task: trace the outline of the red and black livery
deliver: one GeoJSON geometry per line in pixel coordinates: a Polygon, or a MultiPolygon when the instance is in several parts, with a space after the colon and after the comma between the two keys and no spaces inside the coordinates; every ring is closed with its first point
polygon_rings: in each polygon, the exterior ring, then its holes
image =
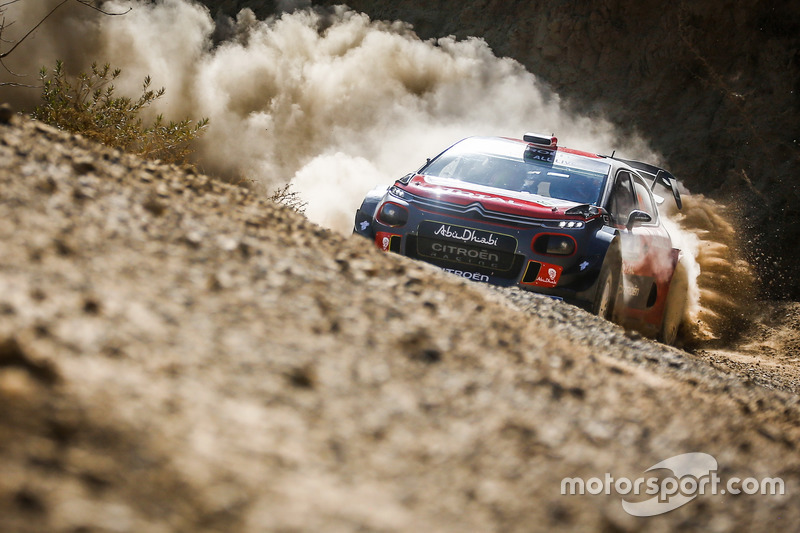
{"type": "Polygon", "coordinates": [[[462,277],[501,286],[515,286],[572,302],[611,320],[637,328],[668,343],[674,341],[680,320],[682,299],[669,294],[679,255],[660,219],[657,204],[666,200],[652,193],[657,186],[668,189],[680,209],[680,197],[674,177],[665,170],[649,164],[558,147],[555,137],[527,133],[522,140],[493,137],[470,137],[455,144],[391,186],[371,190],[356,213],[354,231],[374,241],[382,249],[425,261],[462,277]]]}

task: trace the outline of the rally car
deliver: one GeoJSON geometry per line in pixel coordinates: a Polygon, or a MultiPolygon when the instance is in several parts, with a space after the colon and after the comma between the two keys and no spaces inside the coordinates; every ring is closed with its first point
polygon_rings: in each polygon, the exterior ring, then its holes
{"type": "Polygon", "coordinates": [[[500,286],[514,286],[568,301],[604,317],[670,343],[675,340],[685,299],[674,286],[679,255],[661,221],[657,205],[667,199],[652,192],[657,188],[669,191],[678,209],[682,205],[675,178],[667,170],[645,163],[560,147],[555,137],[529,133],[522,140],[497,137],[472,137],[459,141],[389,187],[379,187],[368,193],[356,213],[354,232],[373,240],[380,249],[423,260],[461,277],[500,286]]]}

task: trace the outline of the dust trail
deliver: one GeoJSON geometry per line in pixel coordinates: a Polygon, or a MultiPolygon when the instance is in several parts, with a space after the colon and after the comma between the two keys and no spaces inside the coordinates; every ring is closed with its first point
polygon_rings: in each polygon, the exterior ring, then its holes
{"type": "MultiPolygon", "coordinates": [[[[293,12],[258,21],[250,10],[244,10],[233,20],[220,21],[219,29],[204,6],[183,0],[166,0],[156,3],[117,1],[103,3],[105,9],[123,11],[132,5],[135,10],[122,17],[99,17],[85,9],[63,10],[57,19],[48,22],[28,49],[28,60],[51,65],[60,54],[59,43],[71,42],[66,59],[72,71],[87,67],[90,58],[124,67],[124,79],[117,85],[120,92],[136,95],[143,76],[151,74],[154,86],[167,86],[166,98],[153,110],[175,118],[206,116],[211,120],[209,131],[201,141],[197,159],[203,170],[234,180],[255,180],[271,188],[291,180],[309,203],[307,214],[312,220],[344,232],[349,231],[353,212],[366,190],[405,174],[455,141],[470,135],[519,135],[530,130],[556,133],[564,144],[604,152],[627,144],[627,151],[646,160],[652,153],[641,139],[620,138],[608,122],[571,115],[562,109],[558,98],[514,60],[496,57],[482,39],[421,41],[407,23],[375,21],[341,6],[325,12],[301,8],[305,2],[283,1],[281,7],[293,12]],[[213,45],[222,34],[228,38],[213,45]]],[[[50,2],[13,4],[8,13],[32,21],[50,2]]]]}
{"type": "MultiPolygon", "coordinates": [[[[677,343],[689,347],[710,346],[719,342],[730,343],[750,325],[750,316],[755,302],[756,280],[753,270],[741,254],[742,247],[738,239],[740,234],[732,224],[726,207],[702,195],[692,194],[679,184],[684,207],[678,211],[670,190],[657,186],[656,194],[665,200],[658,206],[660,218],[670,235],[673,248],[680,250],[677,268],[674,254],[666,252],[650,256],[650,260],[644,267],[662,282],[670,281],[670,294],[683,295],[678,301],[671,301],[667,307],[670,316],[680,321],[677,343]]],[[[621,241],[623,259],[633,265],[644,257],[640,247],[644,243],[623,237],[621,241]]],[[[623,276],[623,295],[628,304],[641,295],[635,286],[629,285],[623,276]]],[[[649,335],[657,332],[648,330],[649,335]]],[[[637,327],[631,323],[625,326],[637,327]]]]}
{"type": "MultiPolygon", "coordinates": [[[[484,40],[444,38],[422,42],[406,23],[377,21],[341,6],[325,11],[308,9],[306,0],[279,1],[283,13],[262,21],[246,8],[234,19],[213,20],[207,8],[190,0],[164,0],[157,3],[115,0],[101,4],[108,11],[134,10],[122,17],[104,17],[77,5],[66,6],[47,22],[8,64],[15,70],[34,74],[38,67],[64,59],[70,72],[85,71],[92,61],[107,62],[125,69],[117,87],[120,94],[137,95],[143,78],[151,74],[154,86],[166,86],[166,97],[150,110],[174,119],[210,117],[210,128],[198,145],[197,163],[203,171],[234,181],[254,181],[270,189],[290,181],[308,203],[307,214],[314,221],[345,233],[350,232],[353,214],[367,190],[408,173],[456,140],[472,135],[518,136],[528,130],[557,133],[561,144],[604,153],[615,149],[629,157],[652,162],[658,159],[641,138],[621,137],[607,121],[572,115],[563,109],[558,98],[514,60],[496,57],[484,40]]],[[[730,232],[723,217],[705,199],[690,199],[673,232],[690,252],[686,254],[694,281],[689,312],[693,334],[713,338],[719,319],[735,308],[726,292],[739,277],[738,263],[731,260],[730,232]]],[[[6,14],[19,30],[30,26],[58,0],[38,0],[8,5],[6,14]]],[[[36,104],[36,92],[5,93],[25,109],[36,104]]]]}
{"type": "Polygon", "coordinates": [[[749,318],[756,301],[756,277],[751,266],[741,255],[741,244],[738,240],[740,234],[732,224],[728,215],[728,208],[702,195],[689,194],[685,189],[683,195],[683,210],[669,210],[666,214],[668,218],[666,224],[676,246],[682,250],[681,261],[688,276],[687,306],[683,320],[681,338],[688,345],[705,344],[716,341],[729,342],[749,324],[749,318]]]}

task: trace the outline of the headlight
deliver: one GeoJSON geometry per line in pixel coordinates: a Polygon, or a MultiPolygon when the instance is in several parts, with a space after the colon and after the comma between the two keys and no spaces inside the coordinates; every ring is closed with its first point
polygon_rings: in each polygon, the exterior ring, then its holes
{"type": "Polygon", "coordinates": [[[576,249],[576,241],[571,237],[566,235],[548,234],[543,234],[536,237],[532,244],[533,251],[539,254],[546,255],[551,255],[568,256],[573,254],[576,249]]]}
{"type": "Polygon", "coordinates": [[[560,228],[568,228],[573,229],[571,228],[579,229],[584,227],[584,222],[578,221],[562,221],[558,224],[560,228]]]}
{"type": "Polygon", "coordinates": [[[386,202],[381,207],[378,214],[378,220],[382,223],[389,226],[396,227],[404,226],[407,223],[409,215],[408,210],[404,207],[391,202],[386,202]]]}

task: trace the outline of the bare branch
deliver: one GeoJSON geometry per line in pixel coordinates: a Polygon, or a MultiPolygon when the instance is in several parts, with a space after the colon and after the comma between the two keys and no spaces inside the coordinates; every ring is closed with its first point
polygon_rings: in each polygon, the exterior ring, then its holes
{"type": "MultiPolygon", "coordinates": [[[[1,22],[0,20],[0,43],[9,43],[13,42],[13,41],[2,39],[2,34],[6,27],[10,26],[14,23],[13,22],[7,26],[6,25],[5,17],[3,17],[1,22]]],[[[0,13],[2,12],[0,9],[0,13]]]]}
{"type": "MultiPolygon", "coordinates": [[[[2,38],[2,32],[6,30],[5,29],[10,27],[14,25],[15,21],[9,22],[11,23],[6,24],[5,18],[4,16],[1,23],[0,21],[0,43],[5,43],[9,44],[15,42],[11,40],[6,40],[2,38]]],[[[0,12],[2,11],[1,9],[0,12]]]]}
{"type": "Polygon", "coordinates": [[[63,5],[70,0],[63,0],[57,5],[32,28],[19,40],[6,52],[0,54],[0,59],[7,57],[10,54],[23,42],[57,10],[63,5]]]}
{"type": "Polygon", "coordinates": [[[27,88],[40,89],[44,86],[40,85],[34,85],[24,84],[13,82],[0,82],[0,87],[10,87],[27,88]]]}
{"type": "MultiPolygon", "coordinates": [[[[11,53],[48,19],[62,6],[70,0],[63,0],[58,4],[34,26],[6,52],[0,54],[0,59],[7,57],[11,53]]],[[[89,4],[87,0],[74,0],[78,3],[108,16],[118,16],[123,15],[131,11],[133,8],[129,8],[126,12],[118,13],[108,12],[89,4]]],[[[9,0],[6,4],[0,5],[0,9],[6,5],[9,5],[20,0],[9,0]]],[[[0,29],[0,30],[6,26],[4,24],[0,29]]]]}
{"type": "Polygon", "coordinates": [[[10,0],[6,2],[1,4],[0,5],[0,9],[2,9],[9,5],[10,5],[18,2],[22,0],[10,0]]]}
{"type": "MultiPolygon", "coordinates": [[[[108,12],[100,8],[93,5],[89,4],[89,0],[74,0],[77,2],[89,8],[99,12],[105,15],[112,16],[119,16],[124,15],[131,11],[133,7],[130,7],[126,12],[118,13],[108,12]]],[[[11,0],[14,1],[19,1],[17,0],[11,0]]]]}
{"type": "Polygon", "coordinates": [[[0,57],[0,66],[2,66],[4,70],[10,74],[15,77],[20,77],[18,78],[26,77],[26,75],[20,74],[18,74],[13,71],[6,65],[4,60],[0,57]]]}
{"type": "MultiPolygon", "coordinates": [[[[71,0],[62,0],[49,12],[42,18],[21,38],[15,42],[2,39],[3,31],[14,23],[12,22],[7,25],[4,16],[0,25],[0,43],[14,43],[8,51],[4,52],[0,52],[0,65],[9,73],[15,76],[22,77],[21,75],[16,74],[9,69],[2,60],[14,52],[17,48],[61,7],[71,0]]],[[[108,16],[121,16],[131,11],[130,6],[127,11],[118,13],[104,10],[89,3],[91,0],[74,0],[79,4],[108,16]]],[[[22,0],[6,0],[0,4],[0,14],[2,14],[7,6],[20,2],[22,0]]],[[[24,86],[22,85],[9,83],[15,86],[24,86]]],[[[10,84],[0,84],[1,87],[10,84]]]]}

